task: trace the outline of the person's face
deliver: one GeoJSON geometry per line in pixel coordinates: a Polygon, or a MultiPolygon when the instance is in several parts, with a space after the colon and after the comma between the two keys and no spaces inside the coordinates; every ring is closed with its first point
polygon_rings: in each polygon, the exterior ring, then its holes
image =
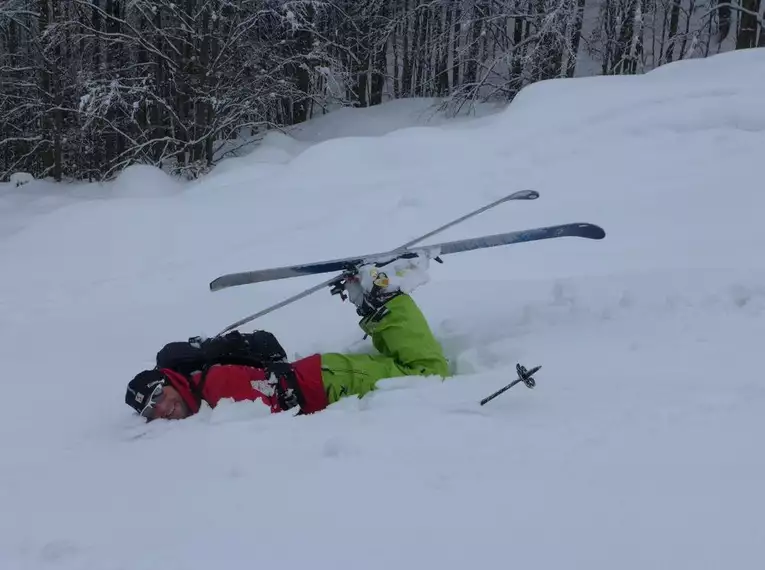
{"type": "Polygon", "coordinates": [[[151,421],[157,419],[184,419],[190,415],[190,410],[177,390],[170,386],[164,386],[161,393],[156,396],[153,400],[153,405],[149,405],[142,415],[151,421]]]}

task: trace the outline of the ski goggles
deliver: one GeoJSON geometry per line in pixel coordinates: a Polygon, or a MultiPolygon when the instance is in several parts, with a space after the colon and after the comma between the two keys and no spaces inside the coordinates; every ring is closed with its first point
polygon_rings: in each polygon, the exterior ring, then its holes
{"type": "Polygon", "coordinates": [[[156,419],[156,406],[162,401],[165,396],[164,391],[164,383],[158,383],[148,397],[148,400],[146,405],[140,413],[140,415],[150,421],[156,419]]]}

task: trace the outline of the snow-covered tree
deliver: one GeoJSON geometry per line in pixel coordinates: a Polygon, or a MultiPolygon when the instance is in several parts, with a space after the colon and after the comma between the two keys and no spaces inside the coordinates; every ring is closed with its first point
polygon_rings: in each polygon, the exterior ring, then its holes
{"type": "Polygon", "coordinates": [[[292,125],[339,105],[369,106],[400,97],[438,97],[451,113],[466,109],[479,100],[510,100],[525,86],[536,81],[592,73],[634,75],[680,59],[708,56],[727,49],[765,46],[762,0],[5,0],[0,3],[0,181],[17,172],[27,172],[37,177],[103,179],[138,161],[192,177],[209,170],[218,160],[271,129],[292,125]]]}

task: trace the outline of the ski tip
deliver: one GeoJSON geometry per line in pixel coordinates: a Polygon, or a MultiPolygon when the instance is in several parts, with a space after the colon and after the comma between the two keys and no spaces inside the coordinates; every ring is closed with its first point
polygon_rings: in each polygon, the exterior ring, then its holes
{"type": "Polygon", "coordinates": [[[604,229],[598,225],[587,223],[581,223],[580,226],[582,236],[591,239],[598,240],[606,238],[606,233],[604,229]]]}
{"type": "Polygon", "coordinates": [[[538,191],[532,190],[522,190],[512,194],[507,198],[515,200],[533,200],[538,199],[540,195],[538,191]]]}
{"type": "Polygon", "coordinates": [[[209,284],[209,288],[211,292],[216,292],[230,287],[222,281],[222,277],[214,280],[209,284]]]}

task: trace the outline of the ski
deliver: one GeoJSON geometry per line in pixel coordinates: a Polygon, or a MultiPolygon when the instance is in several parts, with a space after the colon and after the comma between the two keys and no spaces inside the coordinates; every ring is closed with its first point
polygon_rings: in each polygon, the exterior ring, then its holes
{"type": "MultiPolygon", "coordinates": [[[[447,223],[400,246],[397,251],[404,250],[468,219],[508,201],[516,201],[521,200],[525,201],[538,199],[540,195],[537,191],[531,190],[520,190],[512,193],[489,203],[447,223]]],[[[239,279],[233,276],[254,272],[246,272],[244,273],[238,273],[222,276],[210,283],[210,291],[216,291],[238,285],[249,284],[246,282],[238,283],[239,279]],[[233,283],[229,285],[225,284],[230,281],[233,283]]],[[[312,288],[306,291],[304,295],[300,295],[295,298],[287,301],[296,300],[317,290],[312,288]]],[[[291,275],[292,278],[297,275],[291,275]]],[[[335,281],[334,279],[327,283],[335,281]]]]}
{"type": "Polygon", "coordinates": [[[605,231],[599,226],[588,223],[570,223],[565,224],[464,239],[415,248],[404,247],[386,252],[338,259],[223,275],[210,283],[210,290],[217,291],[231,287],[316,274],[347,271],[364,264],[383,263],[404,257],[425,256],[432,259],[446,255],[518,243],[565,237],[576,237],[599,240],[605,238],[605,231]]]}
{"type": "MultiPolygon", "coordinates": [[[[533,190],[520,190],[505,196],[481,207],[443,225],[400,246],[398,250],[404,250],[432,236],[481,213],[508,201],[524,200],[536,200],[540,196],[538,192],[533,190]]],[[[326,287],[334,288],[344,278],[342,273],[282,301],[236,322],[227,327],[217,335],[219,336],[237,328],[242,325],[310,295],[326,287]]],[[[210,290],[217,291],[234,285],[224,285],[229,279],[228,275],[213,281],[210,285],[210,290]]]]}
{"type": "Polygon", "coordinates": [[[440,256],[474,250],[526,242],[565,237],[577,237],[597,240],[605,238],[605,231],[599,226],[588,223],[574,223],[523,230],[465,239],[414,248],[413,246],[434,235],[500,204],[514,200],[536,200],[540,194],[532,190],[523,190],[508,195],[464,215],[404,244],[398,248],[387,252],[325,261],[223,275],[212,281],[209,286],[211,291],[218,291],[232,287],[262,282],[330,272],[341,272],[332,277],[299,293],[235,322],[221,331],[219,336],[325,288],[329,288],[333,292],[346,276],[346,272],[364,263],[383,263],[402,257],[421,255],[440,261],[440,256]]]}

